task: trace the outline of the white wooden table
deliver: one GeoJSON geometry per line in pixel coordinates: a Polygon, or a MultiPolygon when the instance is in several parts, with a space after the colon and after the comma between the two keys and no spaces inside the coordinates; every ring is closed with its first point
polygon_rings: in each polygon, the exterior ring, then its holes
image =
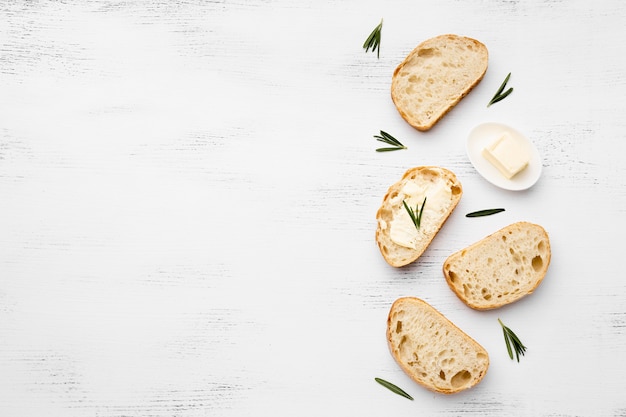
{"type": "Polygon", "coordinates": [[[440,416],[626,416],[626,282],[622,267],[626,198],[624,158],[626,135],[626,3],[619,1],[319,1],[90,1],[38,2],[0,0],[0,415],[9,417],[244,416],[440,416]],[[547,277],[534,294],[506,308],[487,312],[470,311],[447,287],[440,268],[447,255],[518,219],[540,223],[550,234],[553,258],[547,277]],[[429,302],[488,349],[492,363],[485,379],[473,389],[451,396],[437,395],[411,382],[393,361],[385,341],[386,316],[393,300],[411,294],[429,302]],[[391,73],[420,41],[446,32],[479,38],[490,50],[489,70],[478,87],[430,132],[417,132],[401,119],[390,98],[391,73]],[[453,169],[465,188],[460,204],[424,256],[412,266],[396,269],[385,264],[374,241],[375,213],[388,186],[412,166],[433,164],[453,169]],[[502,191],[481,178],[467,159],[464,140],[475,125],[488,121],[507,123],[528,135],[543,157],[543,175],[535,186],[524,192],[502,191]],[[514,329],[529,349],[519,363],[508,358],[497,317],[514,329]],[[408,150],[380,154],[373,136],[383,129],[407,144],[408,150]],[[380,58],[361,49],[364,39],[383,17],[380,58]],[[497,105],[485,106],[508,72],[515,92],[497,105]],[[414,402],[397,396],[374,382],[374,376],[389,380],[412,394],[414,402]],[[468,220],[467,211],[504,206],[505,213],[468,220]]]}

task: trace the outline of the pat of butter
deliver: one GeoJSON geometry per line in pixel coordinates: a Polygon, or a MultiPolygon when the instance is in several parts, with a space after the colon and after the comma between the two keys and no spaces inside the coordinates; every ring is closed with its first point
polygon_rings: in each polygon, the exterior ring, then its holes
{"type": "Polygon", "coordinates": [[[527,167],[530,157],[526,148],[513,136],[508,132],[504,132],[500,137],[487,147],[483,149],[482,155],[504,175],[508,179],[512,178],[527,167]]]}

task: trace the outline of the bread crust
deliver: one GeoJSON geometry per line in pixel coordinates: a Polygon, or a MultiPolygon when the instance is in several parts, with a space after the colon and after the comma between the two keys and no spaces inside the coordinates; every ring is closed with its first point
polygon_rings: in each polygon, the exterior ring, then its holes
{"type": "Polygon", "coordinates": [[[416,261],[425,251],[456,207],[461,198],[463,190],[460,182],[452,171],[442,167],[434,166],[418,166],[407,170],[403,175],[400,180],[389,187],[376,214],[377,226],[375,238],[380,251],[386,262],[393,267],[401,267],[416,261]],[[413,249],[399,245],[392,240],[390,234],[390,224],[393,220],[395,213],[401,213],[405,211],[401,201],[394,201],[394,199],[408,182],[414,182],[420,186],[426,186],[434,181],[444,181],[450,190],[449,208],[441,216],[430,232],[424,234],[422,239],[417,247],[413,249]]]}
{"type": "Polygon", "coordinates": [[[529,222],[521,221],[509,225],[450,255],[443,263],[443,274],[450,289],[468,306],[477,310],[487,310],[499,308],[517,301],[524,297],[533,293],[545,277],[551,260],[551,247],[548,233],[542,226],[529,222]]]}
{"type": "Polygon", "coordinates": [[[473,387],[483,379],[487,372],[490,364],[488,352],[477,342],[424,300],[414,297],[403,297],[396,300],[391,306],[387,320],[386,336],[391,355],[405,373],[413,380],[422,386],[432,391],[444,394],[454,394],[473,387]]]}
{"type": "Polygon", "coordinates": [[[391,93],[392,101],[404,120],[419,131],[428,131],[465,97],[483,78],[487,70],[489,54],[485,45],[475,39],[454,34],[444,34],[425,40],[413,49],[395,69],[392,76],[391,93]]]}

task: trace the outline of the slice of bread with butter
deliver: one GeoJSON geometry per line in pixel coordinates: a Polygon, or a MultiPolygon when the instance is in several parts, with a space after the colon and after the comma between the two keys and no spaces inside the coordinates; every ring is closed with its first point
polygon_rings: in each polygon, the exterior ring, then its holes
{"type": "Polygon", "coordinates": [[[487,373],[490,363],[488,353],[483,347],[428,303],[416,297],[405,297],[397,299],[392,305],[387,320],[387,341],[392,356],[406,374],[417,383],[432,391],[447,394],[457,393],[473,387],[481,381],[487,373]]]}
{"type": "Polygon", "coordinates": [[[391,97],[402,118],[417,130],[426,131],[430,129],[464,97],[481,81],[487,69],[489,55],[485,45],[474,39],[453,34],[445,34],[426,40],[413,49],[397,67],[392,75],[391,97]]]}
{"type": "Polygon", "coordinates": [[[539,225],[528,222],[517,222],[507,226],[461,250],[454,253],[445,260],[443,266],[443,273],[450,288],[469,307],[479,310],[495,309],[514,302],[531,293],[536,289],[546,275],[551,258],[551,248],[548,233],[539,225]]]}
{"type": "Polygon", "coordinates": [[[453,172],[445,168],[434,166],[419,166],[407,170],[399,181],[390,186],[376,215],[377,225],[375,238],[382,255],[389,265],[396,267],[404,266],[417,260],[425,251],[455,208],[462,197],[462,188],[461,184],[453,172]],[[418,226],[413,220],[410,211],[421,218],[418,226]]]}

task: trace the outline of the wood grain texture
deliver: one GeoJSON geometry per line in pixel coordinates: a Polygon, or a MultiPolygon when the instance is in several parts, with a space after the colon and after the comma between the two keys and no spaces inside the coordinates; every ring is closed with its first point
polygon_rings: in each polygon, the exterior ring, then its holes
{"type": "Polygon", "coordinates": [[[626,60],[624,56],[626,5],[619,1],[393,1],[384,3],[345,1],[87,1],[40,2],[0,0],[0,415],[15,417],[65,417],[313,415],[626,416],[623,351],[626,347],[626,285],[621,277],[620,242],[625,231],[626,60]],[[550,234],[553,253],[549,273],[535,294],[499,311],[470,312],[445,285],[440,266],[449,254],[518,219],[540,223],[550,234]],[[418,296],[429,302],[489,350],[492,367],[476,388],[452,397],[434,395],[413,384],[394,363],[385,343],[386,316],[391,303],[400,296],[418,296]],[[391,73],[420,41],[445,32],[475,37],[489,47],[490,65],[483,81],[430,132],[418,132],[403,122],[390,99],[391,73]],[[387,266],[374,242],[375,214],[387,189],[410,167],[433,164],[454,170],[465,191],[455,212],[418,263],[399,269],[387,266]],[[466,156],[464,141],[471,128],[485,120],[512,124],[534,141],[543,159],[543,176],[531,190],[510,193],[493,187],[478,175],[466,156]],[[509,361],[497,320],[500,316],[529,346],[520,363],[509,361]],[[373,137],[384,129],[408,145],[408,150],[381,154],[373,137]],[[380,60],[360,46],[381,17],[384,21],[380,60]],[[485,106],[508,71],[515,93],[492,107],[485,106]],[[374,376],[396,383],[416,399],[410,402],[379,387],[374,376]],[[464,213],[497,206],[507,210],[495,216],[468,220],[464,213]]]}

